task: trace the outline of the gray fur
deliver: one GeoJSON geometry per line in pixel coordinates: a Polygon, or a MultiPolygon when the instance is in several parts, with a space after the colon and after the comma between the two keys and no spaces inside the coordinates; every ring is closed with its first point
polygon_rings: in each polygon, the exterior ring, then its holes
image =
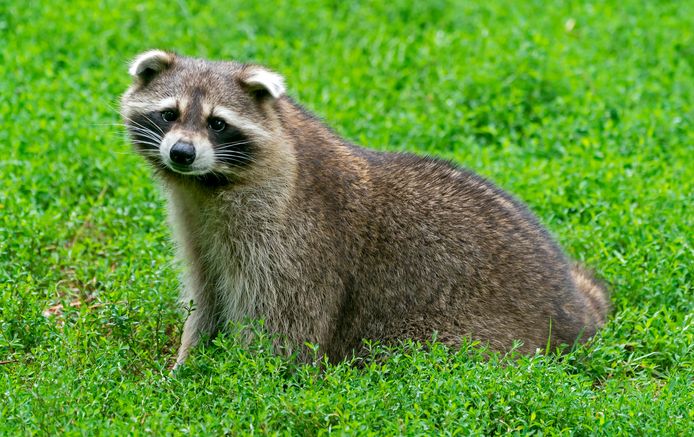
{"type": "Polygon", "coordinates": [[[168,53],[144,61],[163,69],[145,80],[137,77],[122,99],[122,111],[138,148],[154,166],[168,194],[172,226],[185,268],[183,300],[194,300],[195,309],[185,325],[178,363],[183,362],[202,334],[213,334],[227,323],[252,319],[265,319],[265,326],[304,354],[304,342],[315,343],[334,362],[360,350],[362,338],[392,342],[407,338],[424,341],[433,338],[455,347],[466,337],[481,340],[498,350],[508,350],[516,339],[523,341],[521,351],[531,353],[548,345],[570,344],[588,338],[605,322],[608,306],[606,290],[587,271],[569,261],[545,229],[522,203],[474,173],[437,159],[372,151],[347,143],[284,94],[281,79],[263,89],[263,77],[278,78],[278,74],[257,74],[263,67],[187,58],[168,53]],[[137,135],[158,102],[173,98],[182,106],[180,119],[166,131],[150,127],[155,138],[175,134],[195,142],[197,147],[212,147],[217,158],[209,176],[184,176],[168,168],[137,135]],[[242,120],[237,128],[248,140],[243,153],[249,158],[244,163],[222,162],[223,147],[217,144],[206,123],[216,106],[227,108],[242,120]]]}

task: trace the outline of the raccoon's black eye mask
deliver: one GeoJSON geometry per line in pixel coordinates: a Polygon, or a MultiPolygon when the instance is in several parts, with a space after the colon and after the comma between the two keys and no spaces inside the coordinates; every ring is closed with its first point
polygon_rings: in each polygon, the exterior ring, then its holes
{"type": "MultiPolygon", "coordinates": [[[[249,137],[220,117],[208,117],[205,126],[199,126],[195,128],[203,131],[214,148],[215,158],[218,163],[238,167],[246,166],[253,161],[254,147],[249,137]]],[[[146,113],[133,115],[128,121],[128,129],[135,145],[143,150],[157,150],[166,135],[180,118],[180,111],[176,108],[170,108],[159,111],[153,111],[146,113]]]]}
{"type": "Polygon", "coordinates": [[[163,114],[166,112],[172,112],[176,119],[177,113],[170,111],[156,112],[157,111],[144,114],[136,114],[131,117],[128,124],[128,129],[134,143],[138,146],[144,149],[158,149],[161,142],[166,134],[170,129],[171,123],[168,119],[172,114],[167,114],[167,120],[163,114]]]}
{"type": "Polygon", "coordinates": [[[215,153],[215,157],[219,162],[235,166],[244,166],[248,164],[253,160],[253,156],[255,152],[254,146],[249,137],[244,134],[238,129],[228,124],[222,120],[212,118],[208,123],[208,137],[213,146],[215,153]],[[216,120],[222,121],[223,125],[215,122],[216,120]],[[218,130],[219,126],[222,129],[218,130]]]}

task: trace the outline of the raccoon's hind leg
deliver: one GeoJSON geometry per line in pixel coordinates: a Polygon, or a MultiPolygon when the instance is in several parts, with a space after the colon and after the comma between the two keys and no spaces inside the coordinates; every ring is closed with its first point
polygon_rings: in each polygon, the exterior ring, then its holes
{"type": "Polygon", "coordinates": [[[599,326],[603,325],[606,321],[610,307],[609,294],[606,286],[595,278],[593,274],[579,264],[573,264],[571,271],[572,278],[578,291],[586,297],[590,307],[589,312],[592,320],[599,326]]]}

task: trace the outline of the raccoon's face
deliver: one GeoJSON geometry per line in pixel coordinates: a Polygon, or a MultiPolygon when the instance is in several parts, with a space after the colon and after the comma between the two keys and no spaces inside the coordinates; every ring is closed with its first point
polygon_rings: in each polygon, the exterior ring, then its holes
{"type": "Polygon", "coordinates": [[[129,70],[135,82],[121,99],[121,112],[131,138],[138,151],[158,169],[175,177],[188,177],[212,184],[228,183],[236,178],[259,159],[263,151],[261,146],[275,138],[278,121],[272,109],[273,105],[284,93],[283,77],[260,66],[225,62],[216,62],[187,58],[157,50],[140,54],[131,65],[129,70]]]}

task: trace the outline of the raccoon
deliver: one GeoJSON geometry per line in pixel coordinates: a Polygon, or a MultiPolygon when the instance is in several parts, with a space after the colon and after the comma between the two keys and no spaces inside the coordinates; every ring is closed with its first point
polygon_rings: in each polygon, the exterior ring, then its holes
{"type": "Polygon", "coordinates": [[[121,98],[121,113],[136,150],[151,164],[168,197],[170,221],[184,267],[182,301],[195,303],[185,323],[176,363],[183,363],[201,336],[211,337],[230,323],[262,319],[267,330],[291,346],[299,357],[307,357],[306,343],[318,344],[320,353],[335,362],[359,353],[365,338],[387,343],[410,339],[423,342],[433,339],[455,348],[465,339],[477,339],[502,352],[517,346],[523,353],[589,339],[606,320],[609,302],[606,288],[582,267],[569,260],[527,206],[482,177],[446,161],[404,153],[386,153],[363,148],[346,141],[285,94],[284,77],[260,65],[190,58],[154,49],[136,57],[129,68],[134,83],[121,98]]]}

